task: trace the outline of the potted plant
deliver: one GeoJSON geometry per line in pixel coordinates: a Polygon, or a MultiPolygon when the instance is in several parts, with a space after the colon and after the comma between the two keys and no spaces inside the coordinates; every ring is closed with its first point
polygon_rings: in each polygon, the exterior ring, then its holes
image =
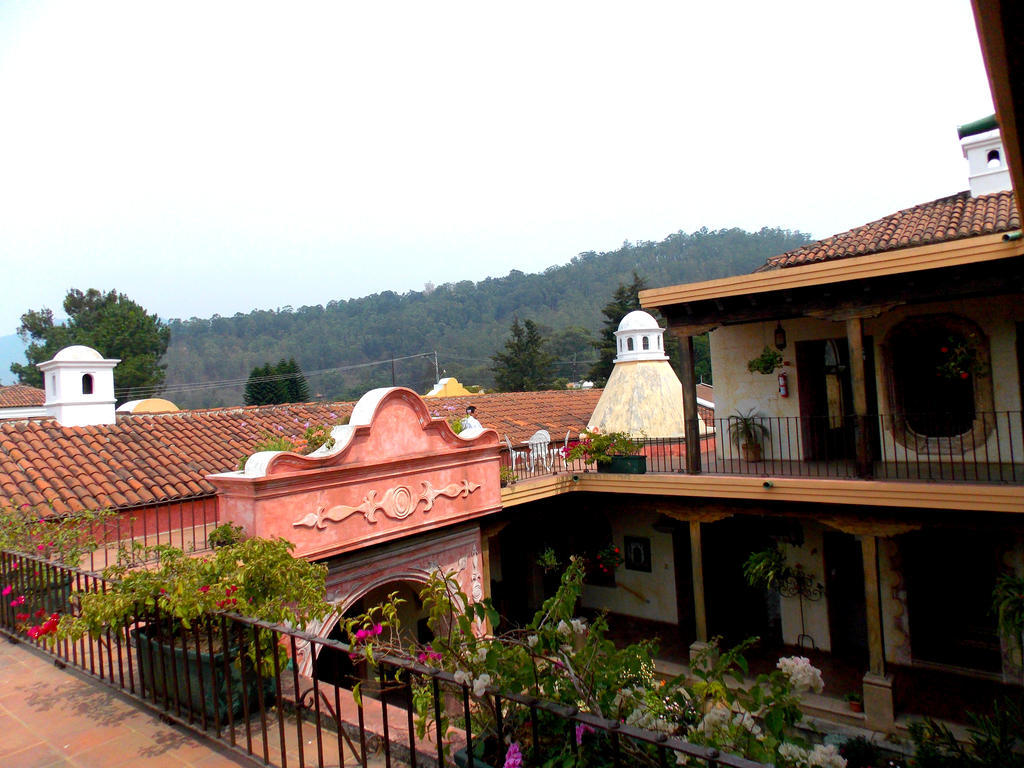
{"type": "Polygon", "coordinates": [[[579,440],[571,442],[561,450],[566,461],[573,461],[581,459],[586,463],[596,463],[599,472],[613,472],[629,474],[646,474],[646,456],[639,454],[643,446],[642,442],[633,438],[625,432],[616,432],[602,433],[597,427],[580,432],[579,440]]]}
{"type": "Polygon", "coordinates": [[[1000,631],[1008,641],[1009,645],[1019,655],[1019,668],[1024,679],[1024,578],[1011,573],[1004,573],[998,578],[993,594],[993,611],[996,615],[1000,631]]]}
{"type": "Polygon", "coordinates": [[[499,470],[500,487],[507,487],[508,485],[515,484],[518,480],[517,474],[509,467],[502,466],[499,470]]]}
{"type": "Polygon", "coordinates": [[[763,457],[762,441],[770,437],[770,427],[764,423],[764,417],[756,414],[754,409],[750,409],[745,413],[738,411],[729,418],[728,430],[733,443],[740,448],[743,460],[755,462],[761,461],[763,457]]]}
{"type": "Polygon", "coordinates": [[[68,514],[56,514],[50,508],[43,511],[26,504],[19,507],[0,507],[0,549],[11,554],[3,559],[3,572],[0,576],[0,590],[5,600],[0,606],[10,614],[9,618],[15,629],[26,632],[33,638],[41,636],[41,626],[54,627],[56,623],[52,616],[67,608],[73,587],[73,569],[80,567],[84,558],[100,547],[103,540],[103,520],[115,513],[110,510],[84,511],[68,514]],[[27,567],[26,558],[30,559],[33,567],[27,567]]]}
{"type": "Polygon", "coordinates": [[[783,359],[781,354],[778,350],[766,345],[760,355],[748,361],[748,371],[752,373],[760,373],[764,375],[771,375],[775,370],[783,365],[783,359]]]}
{"type": "Polygon", "coordinates": [[[87,633],[97,638],[107,630],[136,625],[130,634],[136,645],[139,667],[145,686],[163,697],[177,693],[163,690],[165,676],[159,671],[176,667],[182,677],[189,671],[192,709],[226,713],[228,696],[236,712],[244,700],[238,687],[243,678],[248,679],[247,694],[256,694],[254,684],[259,675],[271,683],[276,653],[278,669],[287,663],[284,649],[273,644],[272,635],[265,630],[224,633],[218,628],[215,634],[206,622],[219,611],[229,611],[273,623],[284,623],[301,628],[310,620],[324,618],[333,608],[324,600],[325,566],[292,557],[292,542],[254,538],[220,547],[212,555],[197,557],[169,545],[136,548],[103,572],[109,583],[107,591],[82,593],[77,614],[62,616],[53,637],[77,640],[87,633]],[[215,642],[186,644],[185,639],[189,633],[207,638],[216,634],[215,642]],[[233,663],[231,675],[224,678],[225,658],[233,663]]]}
{"type": "Polygon", "coordinates": [[[862,694],[858,692],[849,692],[843,695],[843,699],[848,703],[849,709],[853,712],[863,712],[863,701],[862,694]]]}
{"type": "Polygon", "coordinates": [[[244,540],[244,529],[240,526],[229,522],[218,526],[211,530],[207,537],[207,543],[211,548],[215,548],[234,545],[244,540]]]}

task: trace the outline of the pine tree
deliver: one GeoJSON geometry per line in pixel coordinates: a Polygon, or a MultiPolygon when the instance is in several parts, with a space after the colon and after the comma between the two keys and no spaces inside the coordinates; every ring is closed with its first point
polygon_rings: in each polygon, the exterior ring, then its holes
{"type": "Polygon", "coordinates": [[[279,363],[279,373],[286,374],[290,377],[283,380],[284,385],[286,392],[286,398],[285,402],[300,403],[309,401],[309,390],[307,381],[294,358],[290,358],[286,363],[279,363]]]}
{"type": "Polygon", "coordinates": [[[511,336],[505,343],[505,352],[496,353],[491,357],[494,362],[492,369],[497,389],[501,391],[535,391],[552,388],[554,357],[547,351],[548,342],[540,333],[535,323],[528,319],[521,324],[515,317],[511,329],[511,336]]]}
{"type": "Polygon", "coordinates": [[[611,374],[617,352],[615,332],[623,317],[630,312],[641,308],[638,296],[639,292],[647,287],[645,280],[634,271],[631,284],[621,283],[615,291],[611,301],[601,310],[605,318],[599,341],[592,342],[599,354],[599,360],[591,368],[587,376],[598,386],[603,386],[611,374]]]}

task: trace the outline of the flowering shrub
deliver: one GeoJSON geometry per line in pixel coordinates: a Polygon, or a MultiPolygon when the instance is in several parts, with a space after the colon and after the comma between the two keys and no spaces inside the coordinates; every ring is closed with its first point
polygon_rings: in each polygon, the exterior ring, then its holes
{"type": "Polygon", "coordinates": [[[633,455],[639,453],[642,447],[642,443],[631,438],[627,433],[621,432],[602,433],[597,427],[580,433],[579,440],[571,442],[561,450],[566,461],[574,461],[582,458],[585,463],[609,463],[614,455],[633,455]]]}
{"type": "MultiPolygon", "coordinates": [[[[558,589],[525,627],[485,633],[485,621],[497,629],[499,619],[488,601],[472,604],[451,575],[434,574],[421,594],[434,637],[429,645],[402,646],[395,599],[349,621],[350,637],[355,636],[354,660],[373,660],[375,654],[387,652],[449,671],[471,698],[476,757],[494,766],[520,766],[524,755],[538,749],[546,765],[604,765],[611,749],[608,734],[583,723],[576,724],[574,741],[564,739],[565,724],[543,710],[505,705],[499,717],[494,692],[516,692],[587,711],[596,715],[789,768],[842,768],[846,763],[832,748],[814,747],[790,734],[801,717],[798,692],[805,689],[821,690],[821,674],[802,657],[781,659],[775,672],[758,676],[749,687],[742,686],[748,669],[742,653],[755,639],[727,651],[713,644],[695,661],[692,671],[697,681],[680,676],[668,681],[655,681],[653,641],[646,641],[618,649],[607,637],[607,623],[602,615],[589,622],[573,614],[582,590],[584,562],[572,557],[558,589]],[[359,637],[358,629],[373,629],[359,637]]],[[[432,686],[412,680],[417,729],[421,738],[435,727],[432,686]]],[[[658,765],[658,753],[649,745],[622,739],[622,765],[658,765]]],[[[440,727],[444,734],[455,723],[442,707],[440,727]]],[[[690,765],[688,756],[677,754],[678,764],[690,765]]]]}
{"type": "Polygon", "coordinates": [[[986,376],[989,371],[988,366],[981,360],[979,352],[979,340],[976,333],[968,333],[966,337],[950,336],[946,344],[939,348],[939,363],[936,370],[936,376],[948,379],[968,379],[971,375],[978,376],[986,376]]]}

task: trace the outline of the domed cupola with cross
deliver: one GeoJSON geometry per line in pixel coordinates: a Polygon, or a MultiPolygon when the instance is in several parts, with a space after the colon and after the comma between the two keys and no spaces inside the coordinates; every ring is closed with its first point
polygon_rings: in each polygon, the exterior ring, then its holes
{"type": "Polygon", "coordinates": [[[671,366],[664,347],[664,331],[651,314],[639,310],[628,313],[621,321],[615,334],[617,354],[612,372],[588,424],[588,428],[597,428],[604,432],[625,432],[635,437],[682,437],[685,431],[683,413],[682,386],[671,366]]]}
{"type": "Polygon", "coordinates": [[[116,423],[113,370],[120,359],[105,359],[96,350],[86,346],[74,345],[60,350],[52,360],[37,364],[43,375],[47,413],[63,426],[87,426],[116,423]]]}

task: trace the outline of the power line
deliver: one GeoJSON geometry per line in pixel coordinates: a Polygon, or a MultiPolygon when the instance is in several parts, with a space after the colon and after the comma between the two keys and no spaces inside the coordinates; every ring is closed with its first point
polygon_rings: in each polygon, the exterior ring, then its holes
{"type": "MultiPolygon", "coordinates": [[[[185,383],[162,386],[138,387],[139,388],[127,387],[116,389],[115,394],[118,398],[123,397],[143,398],[161,394],[173,394],[223,388],[242,385],[250,381],[257,382],[268,382],[285,380],[295,378],[296,374],[273,374],[264,376],[217,380],[206,382],[185,383]]],[[[332,373],[341,372],[391,363],[397,361],[426,357],[431,358],[435,357],[436,352],[427,352],[362,363],[310,371],[301,373],[307,378],[332,373]]]]}

